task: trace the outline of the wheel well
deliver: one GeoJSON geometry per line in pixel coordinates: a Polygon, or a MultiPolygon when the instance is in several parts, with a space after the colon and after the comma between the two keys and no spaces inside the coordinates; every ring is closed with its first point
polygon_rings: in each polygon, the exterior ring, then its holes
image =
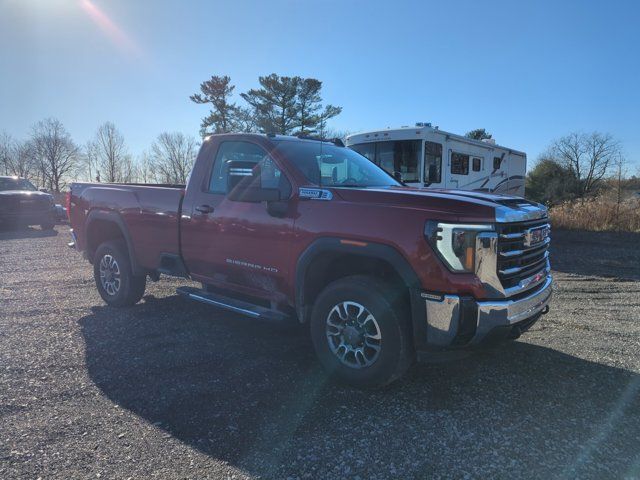
{"type": "Polygon", "coordinates": [[[387,261],[379,258],[339,252],[328,252],[318,256],[309,264],[304,277],[303,297],[304,301],[303,321],[308,321],[311,309],[321,291],[329,284],[341,278],[354,275],[367,275],[383,281],[390,286],[395,301],[401,302],[405,305],[409,305],[409,286],[394,267],[387,261]]]}
{"type": "Polygon", "coordinates": [[[96,219],[91,222],[87,230],[87,256],[90,261],[93,262],[93,258],[97,249],[103,242],[113,240],[125,240],[124,235],[119,225],[113,221],[101,219],[96,219]]]}

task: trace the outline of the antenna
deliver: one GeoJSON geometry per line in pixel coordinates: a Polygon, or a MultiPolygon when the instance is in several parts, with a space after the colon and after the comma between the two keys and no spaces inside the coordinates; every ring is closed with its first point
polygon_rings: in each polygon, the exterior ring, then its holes
{"type": "Polygon", "coordinates": [[[319,170],[319,186],[321,189],[322,185],[322,170],[320,164],[321,166],[322,158],[322,151],[323,143],[324,143],[321,139],[320,144],[320,162],[318,166],[319,170]]]}

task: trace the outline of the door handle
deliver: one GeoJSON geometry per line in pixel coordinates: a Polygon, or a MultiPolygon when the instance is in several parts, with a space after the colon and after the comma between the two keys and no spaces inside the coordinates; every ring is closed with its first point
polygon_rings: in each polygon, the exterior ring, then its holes
{"type": "Polygon", "coordinates": [[[203,205],[197,206],[196,205],[195,210],[201,213],[206,214],[210,213],[214,211],[214,208],[209,205],[205,205],[207,204],[203,205]]]}

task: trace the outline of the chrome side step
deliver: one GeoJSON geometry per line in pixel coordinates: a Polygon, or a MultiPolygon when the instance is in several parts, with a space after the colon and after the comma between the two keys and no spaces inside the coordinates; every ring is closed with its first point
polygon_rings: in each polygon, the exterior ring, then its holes
{"type": "Polygon", "coordinates": [[[289,319],[287,315],[281,312],[250,303],[191,287],[178,287],[177,293],[190,299],[204,303],[226,310],[250,317],[273,321],[285,321],[289,319]]]}

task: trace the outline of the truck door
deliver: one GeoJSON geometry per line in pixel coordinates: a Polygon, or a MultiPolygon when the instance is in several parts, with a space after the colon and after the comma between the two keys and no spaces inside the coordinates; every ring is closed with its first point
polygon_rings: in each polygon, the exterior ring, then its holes
{"type": "Polygon", "coordinates": [[[238,161],[249,171],[256,167],[260,169],[262,180],[281,192],[281,198],[291,197],[291,185],[285,174],[261,145],[247,141],[224,141],[220,143],[200,189],[193,185],[196,191],[187,193],[183,209],[182,234],[182,252],[185,263],[192,277],[201,282],[276,301],[283,299],[288,286],[290,263],[289,255],[293,232],[293,216],[283,212],[279,214],[270,213],[265,202],[233,199],[226,190],[230,164],[238,165],[238,161]]]}

